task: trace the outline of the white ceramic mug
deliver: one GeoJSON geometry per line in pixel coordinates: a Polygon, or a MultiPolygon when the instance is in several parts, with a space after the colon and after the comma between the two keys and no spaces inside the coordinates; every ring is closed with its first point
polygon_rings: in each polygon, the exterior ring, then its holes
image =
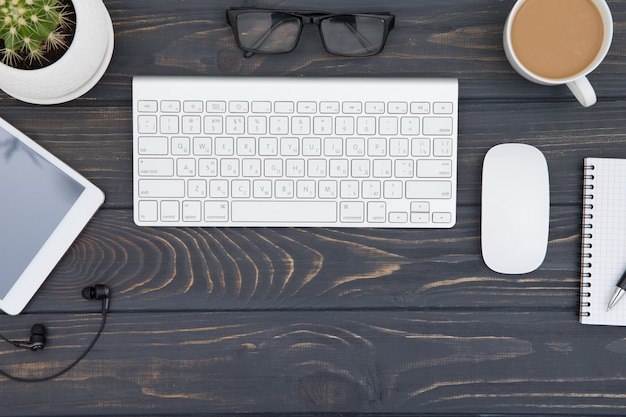
{"type": "Polygon", "coordinates": [[[556,79],[548,78],[535,74],[523,65],[520,61],[513,48],[511,33],[512,33],[512,23],[523,4],[530,0],[518,0],[513,7],[505,23],[503,38],[505,54],[511,65],[520,75],[529,80],[538,84],[547,85],[567,85],[574,95],[583,106],[588,107],[596,103],[597,100],[595,92],[587,77],[603,60],[607,54],[611,44],[613,35],[613,21],[611,12],[605,0],[591,0],[595,5],[599,11],[602,18],[604,32],[601,46],[596,56],[590,64],[583,70],[569,77],[556,79]]]}

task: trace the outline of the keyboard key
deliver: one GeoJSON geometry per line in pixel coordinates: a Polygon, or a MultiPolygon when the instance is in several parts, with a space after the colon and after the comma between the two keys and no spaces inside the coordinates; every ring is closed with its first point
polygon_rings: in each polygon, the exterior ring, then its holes
{"type": "Polygon", "coordinates": [[[413,114],[426,114],[430,113],[430,103],[428,102],[412,102],[410,106],[410,112],[413,114]]]}
{"type": "Polygon", "coordinates": [[[249,116],[248,119],[247,133],[255,135],[265,135],[267,132],[267,118],[264,116],[249,116]]]}
{"type": "Polygon", "coordinates": [[[242,116],[226,116],[226,126],[225,130],[226,134],[232,135],[245,134],[245,118],[242,116]]]}
{"type": "Polygon", "coordinates": [[[414,160],[401,159],[395,161],[394,173],[395,177],[400,178],[411,178],[415,175],[414,166],[414,160]]]}
{"type": "Polygon", "coordinates": [[[212,139],[209,137],[193,137],[193,151],[194,155],[201,156],[206,156],[212,154],[212,139]]]}
{"type": "Polygon", "coordinates": [[[312,114],[317,112],[317,103],[313,101],[303,101],[297,103],[297,112],[301,114],[312,114]]]}
{"type": "Polygon", "coordinates": [[[252,110],[250,110],[254,113],[271,113],[272,105],[273,104],[269,101],[256,101],[252,103],[252,110]]]}
{"type": "Polygon", "coordinates": [[[156,112],[158,109],[158,102],[155,100],[141,100],[137,102],[137,110],[140,112],[156,112]]]}
{"type": "Polygon", "coordinates": [[[324,149],[324,156],[343,156],[343,140],[340,138],[328,137],[324,139],[323,147],[324,149]]]}
{"type": "Polygon", "coordinates": [[[223,120],[222,116],[204,116],[204,134],[222,134],[224,127],[223,120]]]}
{"type": "Polygon", "coordinates": [[[419,135],[420,131],[420,117],[401,117],[401,125],[400,132],[402,135],[413,136],[419,135]]]}
{"type": "Polygon", "coordinates": [[[385,222],[387,218],[386,207],[386,202],[367,202],[367,221],[373,223],[381,223],[385,222]]]}
{"type": "Polygon", "coordinates": [[[408,113],[408,104],[405,102],[390,102],[388,105],[388,113],[393,114],[404,114],[408,113]]]}
{"type": "Polygon", "coordinates": [[[278,155],[278,139],[275,137],[263,137],[259,138],[258,145],[258,151],[259,155],[264,156],[274,156],[278,155]]]}
{"type": "Polygon", "coordinates": [[[316,137],[307,137],[302,140],[302,155],[307,156],[320,156],[322,153],[322,143],[320,138],[316,137]]]}
{"type": "Polygon", "coordinates": [[[145,222],[154,222],[158,220],[158,201],[152,200],[141,200],[138,205],[139,217],[140,221],[145,222]]]}
{"type": "Polygon", "coordinates": [[[410,199],[448,199],[452,197],[452,183],[449,181],[407,181],[406,186],[406,196],[410,199]]]}
{"type": "Polygon", "coordinates": [[[190,179],[187,184],[188,188],[187,196],[193,198],[207,198],[207,184],[206,180],[202,179],[190,179]]]}
{"type": "Polygon", "coordinates": [[[202,205],[200,201],[184,201],[182,207],[182,220],[188,222],[198,222],[202,220],[202,216],[201,212],[202,208],[202,205]]]}
{"type": "Polygon", "coordinates": [[[268,180],[253,180],[253,197],[261,199],[268,199],[272,197],[272,193],[273,187],[272,181],[268,180]]]}
{"type": "Polygon", "coordinates": [[[275,103],[274,104],[274,109],[275,113],[282,114],[290,114],[294,113],[295,109],[295,104],[292,102],[279,101],[275,103]]]}
{"type": "Polygon", "coordinates": [[[398,135],[398,119],[395,117],[379,117],[379,134],[387,136],[392,135],[398,135]]]}
{"type": "Polygon", "coordinates": [[[417,160],[417,177],[422,178],[450,178],[452,175],[452,160],[417,160]]]}
{"type": "Polygon", "coordinates": [[[438,138],[433,141],[433,146],[434,148],[433,153],[435,157],[449,157],[453,155],[453,147],[452,149],[453,144],[452,139],[448,138],[438,138]]]}
{"type": "Polygon", "coordinates": [[[269,130],[271,135],[284,135],[289,134],[289,118],[285,116],[274,116],[270,118],[270,128],[269,130]]]}
{"type": "Polygon", "coordinates": [[[215,140],[215,155],[222,156],[230,156],[234,155],[235,150],[234,139],[233,137],[216,137],[215,140]]]}
{"type": "Polygon", "coordinates": [[[199,159],[198,164],[198,172],[199,176],[204,177],[216,177],[218,172],[217,171],[217,159],[209,158],[202,158],[204,159],[199,159]]]}
{"type": "Polygon", "coordinates": [[[157,133],[158,128],[157,123],[157,117],[150,115],[141,115],[143,116],[138,116],[137,121],[137,132],[140,134],[153,134],[157,133]]]}
{"type": "Polygon", "coordinates": [[[204,220],[207,222],[226,222],[229,220],[228,211],[228,202],[224,201],[205,201],[204,206],[204,220]]]}
{"type": "Polygon", "coordinates": [[[316,186],[316,182],[312,180],[298,180],[296,183],[296,197],[302,199],[312,199],[316,197],[316,193],[317,189],[316,186]]]}
{"type": "Polygon", "coordinates": [[[375,178],[391,178],[393,173],[392,168],[393,161],[389,159],[377,159],[373,161],[372,173],[375,178]]]}
{"type": "Polygon", "coordinates": [[[209,113],[225,113],[226,111],[226,102],[224,101],[207,101],[206,104],[206,112],[209,113]]]}
{"type": "Polygon", "coordinates": [[[342,106],[343,112],[343,113],[350,114],[358,114],[362,113],[362,103],[360,102],[344,102],[342,106]]]}
{"type": "Polygon", "coordinates": [[[311,118],[308,116],[295,116],[290,120],[292,120],[291,129],[291,134],[303,136],[301,135],[309,135],[311,132],[311,118]]]}
{"type": "Polygon", "coordinates": [[[449,102],[435,102],[433,105],[433,113],[436,114],[452,114],[453,112],[453,103],[449,102]]]}
{"type": "Polygon", "coordinates": [[[366,102],[365,105],[365,113],[370,114],[381,114],[385,113],[386,105],[384,102],[366,102]]]}
{"type": "Polygon", "coordinates": [[[169,158],[164,158],[160,159],[154,158],[143,158],[138,160],[139,164],[138,169],[140,176],[174,176],[174,160],[169,158]]]}
{"type": "Polygon", "coordinates": [[[379,199],[381,196],[381,182],[377,180],[367,180],[362,182],[362,197],[366,199],[379,199]]]}
{"type": "Polygon", "coordinates": [[[162,137],[142,136],[137,139],[138,145],[138,151],[139,155],[168,155],[168,137],[162,137]]]}
{"type": "Polygon", "coordinates": [[[171,151],[172,155],[189,155],[191,152],[191,142],[189,137],[181,136],[176,136],[171,138],[171,151]]]}
{"type": "Polygon", "coordinates": [[[354,117],[344,117],[340,116],[335,118],[335,133],[339,135],[354,135],[354,117]]]}
{"type": "Polygon", "coordinates": [[[228,103],[229,112],[234,113],[247,113],[249,110],[249,103],[246,101],[232,101],[228,103]]]}
{"type": "Polygon", "coordinates": [[[436,223],[448,223],[452,221],[452,214],[448,212],[437,212],[433,213],[433,222],[436,223]]]}
{"type": "Polygon", "coordinates": [[[393,157],[405,157],[409,155],[409,140],[406,138],[392,138],[389,142],[389,155],[393,157]]]}
{"type": "Polygon", "coordinates": [[[348,223],[360,223],[365,221],[365,206],[363,202],[341,202],[340,205],[340,216],[341,222],[348,223]]]}
{"type": "Polygon", "coordinates": [[[365,138],[348,138],[346,141],[346,154],[349,156],[365,156],[365,138]]]}
{"type": "MultiPolygon", "coordinates": [[[[399,199],[403,198],[404,193],[403,186],[403,182],[394,180],[387,180],[383,182],[383,195],[385,199],[399,199]]],[[[411,196],[407,198],[412,198],[411,196]]]]}
{"type": "Polygon", "coordinates": [[[251,184],[249,180],[233,180],[231,184],[231,196],[234,198],[247,198],[251,197],[251,184]]]}
{"type": "Polygon", "coordinates": [[[448,136],[453,134],[453,119],[450,117],[423,117],[423,129],[424,135],[444,135],[448,136]]]}
{"type": "Polygon", "coordinates": [[[389,215],[389,222],[392,223],[407,223],[408,221],[408,213],[404,212],[390,212],[389,215]]]}
{"type": "Polygon", "coordinates": [[[293,180],[277,180],[275,184],[275,196],[278,198],[293,198],[295,194],[294,188],[294,184],[293,180]]]}
{"type": "Polygon", "coordinates": [[[196,175],[196,160],[192,158],[181,158],[177,160],[177,168],[176,172],[178,177],[192,177],[196,175]]]}
{"type": "Polygon", "coordinates": [[[336,199],[338,196],[338,190],[337,181],[329,180],[323,180],[319,182],[318,197],[324,199],[336,199]]]}
{"type": "Polygon", "coordinates": [[[256,153],[256,139],[253,137],[239,137],[236,144],[237,152],[237,156],[254,156],[256,153]]]}
{"type": "Polygon", "coordinates": [[[319,111],[323,114],[335,114],[339,113],[340,105],[340,103],[336,101],[332,101],[334,102],[321,102],[319,111]]]}
{"type": "Polygon", "coordinates": [[[203,109],[203,102],[198,100],[185,100],[183,104],[183,109],[185,113],[202,113],[203,109]]]}
{"type": "Polygon", "coordinates": [[[161,201],[161,207],[160,211],[161,215],[160,216],[162,221],[167,222],[174,222],[179,221],[180,217],[179,201],[165,200],[167,201],[161,201]]]}
{"type": "Polygon", "coordinates": [[[261,223],[279,223],[287,225],[295,223],[337,223],[337,203],[329,201],[312,201],[308,202],[300,201],[285,201],[275,202],[271,201],[267,202],[259,201],[232,201],[232,222],[261,223]]]}
{"type": "Polygon", "coordinates": [[[424,138],[411,139],[411,155],[415,157],[426,157],[430,156],[430,139],[424,138]]]}
{"type": "Polygon", "coordinates": [[[177,113],[181,111],[181,105],[180,101],[172,100],[163,100],[165,101],[161,101],[161,112],[166,113],[177,113]]]}
{"type": "Polygon", "coordinates": [[[229,194],[229,188],[227,180],[217,179],[210,179],[209,182],[209,197],[214,198],[227,198],[229,194]]]}
{"type": "Polygon", "coordinates": [[[193,134],[198,134],[202,132],[202,124],[200,116],[183,116],[183,133],[188,135],[193,134]]]}
{"type": "Polygon", "coordinates": [[[332,117],[325,116],[321,117],[322,116],[313,118],[313,134],[318,135],[329,135],[333,133],[333,121],[332,117]]]}
{"type": "Polygon", "coordinates": [[[179,116],[161,116],[159,120],[159,125],[160,133],[167,134],[175,134],[179,133],[179,116]]]}
{"type": "Polygon", "coordinates": [[[370,138],[367,142],[367,154],[370,156],[387,156],[387,143],[386,139],[382,138],[370,138]]]}
{"type": "Polygon", "coordinates": [[[139,187],[138,194],[143,198],[183,198],[185,195],[185,181],[182,179],[172,179],[168,180],[158,179],[152,179],[148,180],[138,180],[139,187]]]}
{"type": "Polygon", "coordinates": [[[357,117],[357,135],[375,135],[377,131],[376,128],[376,117],[357,117]]]}
{"type": "Polygon", "coordinates": [[[430,220],[430,214],[426,212],[411,212],[410,215],[410,221],[413,223],[428,223],[430,220]]]}

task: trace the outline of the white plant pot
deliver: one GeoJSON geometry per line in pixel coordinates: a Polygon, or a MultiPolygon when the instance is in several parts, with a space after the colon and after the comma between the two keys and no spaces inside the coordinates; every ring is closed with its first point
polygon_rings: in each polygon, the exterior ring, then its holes
{"type": "Polygon", "coordinates": [[[111,18],[102,0],[72,0],[76,15],[76,31],[71,45],[62,57],[56,62],[44,68],[33,70],[16,69],[7,65],[0,63],[0,89],[12,96],[22,101],[35,104],[56,104],[66,102],[79,97],[87,92],[98,82],[105,72],[110,62],[112,56],[114,43],[114,33],[111,18]]]}

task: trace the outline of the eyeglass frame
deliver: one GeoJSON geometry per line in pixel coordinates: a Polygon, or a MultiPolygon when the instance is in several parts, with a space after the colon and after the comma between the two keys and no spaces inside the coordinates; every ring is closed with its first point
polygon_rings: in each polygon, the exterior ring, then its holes
{"type": "Polygon", "coordinates": [[[305,24],[314,24],[318,27],[318,31],[324,49],[330,54],[338,56],[351,57],[361,57],[372,56],[380,53],[384,49],[389,33],[395,27],[395,15],[389,12],[343,13],[337,13],[307,10],[296,10],[235,7],[226,10],[226,19],[232,30],[238,47],[245,52],[244,57],[248,58],[255,54],[260,54],[273,55],[293,52],[297,47],[305,24]],[[269,52],[254,50],[243,46],[240,41],[236,20],[239,15],[244,14],[249,12],[270,12],[280,13],[297,18],[300,22],[300,27],[293,46],[290,50],[277,52],[269,52]],[[380,47],[374,52],[362,54],[343,54],[330,51],[328,48],[321,29],[321,22],[326,19],[340,16],[369,17],[380,18],[384,22],[383,37],[380,47]]]}

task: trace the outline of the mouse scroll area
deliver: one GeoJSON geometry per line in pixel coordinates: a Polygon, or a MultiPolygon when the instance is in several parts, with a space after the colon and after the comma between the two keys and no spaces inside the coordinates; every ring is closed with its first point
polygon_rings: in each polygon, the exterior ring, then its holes
{"type": "Polygon", "coordinates": [[[547,252],[549,225],[549,176],[547,162],[541,151],[532,146],[523,144],[501,144],[487,151],[483,165],[481,223],[481,246],[483,258],[488,267],[497,272],[507,274],[522,274],[532,272],[542,264],[547,252]]]}

